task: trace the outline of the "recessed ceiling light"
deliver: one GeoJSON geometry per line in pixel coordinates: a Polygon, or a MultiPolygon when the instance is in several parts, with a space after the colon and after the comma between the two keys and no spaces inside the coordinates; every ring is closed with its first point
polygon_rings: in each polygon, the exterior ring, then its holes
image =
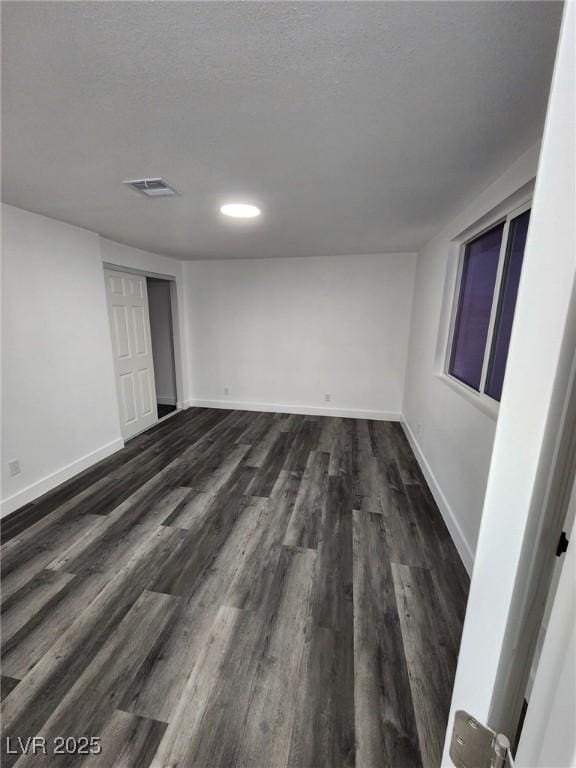
{"type": "Polygon", "coordinates": [[[257,206],[251,204],[237,203],[231,203],[221,206],[220,210],[223,215],[235,218],[240,218],[244,219],[249,218],[254,218],[259,216],[261,212],[257,206]]]}

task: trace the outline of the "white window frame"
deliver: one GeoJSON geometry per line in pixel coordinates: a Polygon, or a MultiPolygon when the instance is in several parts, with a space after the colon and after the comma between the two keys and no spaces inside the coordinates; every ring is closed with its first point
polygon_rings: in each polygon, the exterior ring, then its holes
{"type": "Polygon", "coordinates": [[[508,239],[511,221],[532,207],[532,195],[520,204],[516,203],[508,209],[500,210],[497,216],[475,228],[468,230],[465,239],[455,241],[458,251],[458,260],[456,277],[453,291],[450,318],[441,377],[452,387],[469,398],[479,407],[490,416],[497,417],[500,403],[485,392],[486,382],[499,303],[501,297],[502,281],[508,245],[508,239]],[[470,242],[502,223],[504,223],[502,237],[486,342],[479,391],[452,375],[449,370],[461,289],[461,282],[466,249],[470,242]]]}

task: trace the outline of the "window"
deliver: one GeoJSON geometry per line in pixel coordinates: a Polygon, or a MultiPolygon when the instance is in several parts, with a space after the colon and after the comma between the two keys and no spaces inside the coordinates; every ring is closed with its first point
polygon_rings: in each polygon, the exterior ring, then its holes
{"type": "Polygon", "coordinates": [[[521,271],[530,213],[530,209],[511,214],[503,221],[466,243],[462,259],[447,373],[481,394],[500,401],[521,271]]]}

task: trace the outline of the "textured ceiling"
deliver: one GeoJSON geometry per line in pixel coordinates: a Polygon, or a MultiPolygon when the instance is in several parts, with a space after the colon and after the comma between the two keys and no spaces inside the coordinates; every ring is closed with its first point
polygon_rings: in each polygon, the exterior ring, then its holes
{"type": "Polygon", "coordinates": [[[3,82],[3,198],[6,202],[91,229],[117,241],[180,258],[305,256],[417,250],[441,224],[541,135],[562,5],[549,2],[140,2],[6,2],[2,3],[3,82]],[[162,175],[182,196],[150,200],[122,186],[122,180],[162,175]],[[258,202],[264,211],[260,219],[249,223],[223,220],[217,209],[222,202],[237,199],[258,202]]]}

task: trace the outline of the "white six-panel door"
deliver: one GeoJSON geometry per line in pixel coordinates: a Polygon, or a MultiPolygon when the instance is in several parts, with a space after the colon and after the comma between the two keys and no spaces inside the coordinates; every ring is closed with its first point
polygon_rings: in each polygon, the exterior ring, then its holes
{"type": "Polygon", "coordinates": [[[146,280],[144,276],[105,269],[105,277],[115,370],[116,383],[119,405],[122,436],[127,439],[157,422],[157,410],[151,340],[146,280]]]}

